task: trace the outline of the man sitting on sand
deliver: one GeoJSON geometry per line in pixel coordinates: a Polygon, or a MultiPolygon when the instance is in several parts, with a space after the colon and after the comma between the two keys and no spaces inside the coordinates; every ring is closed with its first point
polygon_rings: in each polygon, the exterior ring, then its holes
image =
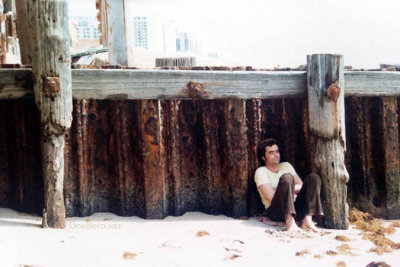
{"type": "Polygon", "coordinates": [[[257,156],[262,166],[256,170],[254,177],[259,193],[266,210],[266,214],[272,221],[281,222],[285,222],[287,231],[299,231],[296,220],[301,222],[301,227],[317,232],[318,230],[312,220],[312,215],[322,216],[323,212],[320,197],[320,193],[321,181],[319,176],[313,173],[308,175],[303,183],[291,164],[287,162],[280,162],[280,154],[277,140],[270,138],[260,142],[257,147],[257,156]]]}

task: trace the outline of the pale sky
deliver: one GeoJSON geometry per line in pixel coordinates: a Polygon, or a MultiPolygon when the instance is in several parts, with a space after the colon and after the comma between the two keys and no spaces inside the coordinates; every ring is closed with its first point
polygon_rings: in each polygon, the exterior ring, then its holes
{"type": "MultiPolygon", "coordinates": [[[[387,63],[400,64],[400,0],[281,0],[277,1],[261,0],[146,0],[127,0],[128,10],[135,13],[152,14],[168,19],[173,18],[177,25],[181,25],[188,31],[194,33],[203,45],[213,51],[217,52],[231,64],[244,65],[251,65],[255,67],[270,68],[277,66],[284,67],[295,67],[306,62],[306,55],[316,53],[327,53],[342,54],[346,65],[351,65],[356,68],[378,68],[380,63],[387,63]]],[[[89,14],[93,0],[71,0],[70,8],[76,13],[89,14]]]]}

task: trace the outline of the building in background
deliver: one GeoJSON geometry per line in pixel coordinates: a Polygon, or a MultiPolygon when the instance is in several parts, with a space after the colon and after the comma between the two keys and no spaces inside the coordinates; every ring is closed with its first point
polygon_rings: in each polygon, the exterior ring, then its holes
{"type": "Polygon", "coordinates": [[[71,45],[73,50],[83,49],[88,48],[95,48],[100,45],[100,41],[99,22],[95,16],[70,16],[70,28],[71,40],[72,44],[71,45]]]}
{"type": "Polygon", "coordinates": [[[218,53],[211,53],[207,51],[203,52],[201,48],[201,41],[197,39],[195,34],[185,30],[182,25],[178,25],[171,19],[164,19],[159,16],[148,14],[149,15],[138,14],[131,17],[127,29],[128,39],[129,65],[134,67],[143,68],[152,68],[156,67],[156,58],[187,58],[196,59],[197,64],[206,64],[206,60],[216,61],[218,57],[218,53]]]}
{"type": "MultiPolygon", "coordinates": [[[[205,51],[204,47],[202,43],[205,40],[199,40],[194,32],[184,25],[176,23],[173,18],[166,18],[169,16],[144,8],[147,5],[128,2],[125,8],[125,20],[128,54],[128,66],[140,68],[155,68],[156,64],[156,58],[195,58],[196,65],[217,65],[218,54],[211,51],[205,51]]],[[[70,19],[71,53],[80,52],[84,50],[101,47],[101,34],[99,30],[98,12],[96,8],[96,0],[81,1],[77,0],[71,0],[70,19]]]]}
{"type": "Polygon", "coordinates": [[[147,24],[147,18],[145,17],[134,17],[133,20],[134,40],[134,47],[137,48],[143,48],[148,49],[148,43],[147,24]]]}
{"type": "Polygon", "coordinates": [[[176,52],[190,52],[194,54],[200,54],[199,46],[198,45],[198,41],[195,37],[195,36],[186,32],[176,30],[176,52]]]}

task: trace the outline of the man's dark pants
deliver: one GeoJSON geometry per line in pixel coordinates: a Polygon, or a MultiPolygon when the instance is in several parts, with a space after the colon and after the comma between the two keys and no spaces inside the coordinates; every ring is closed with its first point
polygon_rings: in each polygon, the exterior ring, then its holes
{"type": "Polygon", "coordinates": [[[323,215],[323,212],[320,197],[321,180],[319,175],[312,173],[307,176],[300,191],[297,196],[296,200],[294,200],[295,182],[293,175],[286,173],[281,176],[271,204],[266,211],[266,215],[272,220],[277,221],[285,221],[287,215],[290,214],[297,220],[301,220],[308,215],[323,215]]]}

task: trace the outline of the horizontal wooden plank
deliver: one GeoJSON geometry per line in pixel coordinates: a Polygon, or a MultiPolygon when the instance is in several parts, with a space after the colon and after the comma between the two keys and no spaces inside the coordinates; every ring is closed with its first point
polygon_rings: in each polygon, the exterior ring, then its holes
{"type": "Polygon", "coordinates": [[[33,77],[31,69],[0,69],[0,99],[6,99],[21,98],[33,94],[33,77]]]}
{"type": "MultiPolygon", "coordinates": [[[[73,97],[79,99],[184,99],[189,97],[187,85],[190,81],[202,83],[205,92],[202,97],[206,99],[229,98],[239,98],[243,99],[256,98],[271,98],[305,96],[306,88],[306,72],[240,72],[218,71],[179,71],[155,70],[151,71],[137,70],[123,70],[107,69],[103,70],[83,69],[72,69],[72,77],[73,97]]],[[[345,95],[350,96],[400,96],[400,72],[363,72],[351,71],[345,73],[345,95]]],[[[0,69],[0,99],[8,99],[24,97],[33,93],[31,73],[30,69],[0,69]]]]}
{"type": "Polygon", "coordinates": [[[304,94],[305,90],[305,72],[296,73],[282,72],[278,73],[244,72],[208,71],[150,71],[128,70],[73,70],[73,93],[74,97],[79,99],[86,98],[94,98],[101,99],[106,98],[151,99],[187,98],[189,96],[187,86],[190,81],[202,83],[205,92],[202,97],[206,99],[223,98],[264,98],[288,96],[296,96],[304,94]]]}
{"type": "Polygon", "coordinates": [[[372,72],[368,71],[360,72],[354,72],[350,71],[345,73],[345,95],[348,96],[400,96],[400,72],[382,72],[378,71],[372,72]]]}

